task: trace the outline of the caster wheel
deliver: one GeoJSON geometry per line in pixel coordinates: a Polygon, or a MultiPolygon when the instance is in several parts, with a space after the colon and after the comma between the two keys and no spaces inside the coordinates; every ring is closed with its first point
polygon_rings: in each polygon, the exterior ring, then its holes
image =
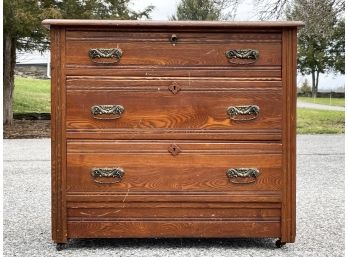
{"type": "Polygon", "coordinates": [[[66,248],[66,243],[57,243],[56,248],[57,251],[61,251],[66,248]]]}
{"type": "Polygon", "coordinates": [[[279,239],[275,242],[277,248],[280,248],[286,244],[287,243],[283,242],[279,239]]]}

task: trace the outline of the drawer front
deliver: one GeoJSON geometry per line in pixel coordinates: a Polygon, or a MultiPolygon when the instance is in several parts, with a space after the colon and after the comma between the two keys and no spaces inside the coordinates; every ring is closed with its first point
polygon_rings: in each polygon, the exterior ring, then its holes
{"type": "Polygon", "coordinates": [[[132,194],[146,193],[165,194],[188,192],[209,193],[239,192],[239,194],[279,194],[281,189],[281,174],[282,166],[281,145],[273,143],[264,144],[260,143],[246,144],[223,142],[225,143],[202,143],[188,142],[154,141],[150,143],[146,141],[69,141],[67,145],[67,194],[80,194],[97,192],[114,193],[123,193],[132,198],[132,194]]]}
{"type": "Polygon", "coordinates": [[[150,134],[154,137],[164,131],[173,134],[185,132],[190,133],[223,133],[227,134],[240,133],[253,133],[261,138],[263,133],[281,134],[282,109],[282,91],[280,82],[263,82],[254,83],[250,82],[186,81],[98,81],[94,81],[73,80],[68,82],[66,127],[68,132],[111,133],[127,133],[150,134]]]}
{"type": "Polygon", "coordinates": [[[163,33],[161,32],[151,32],[147,33],[131,32],[99,31],[101,32],[68,31],[66,41],[66,64],[68,68],[81,66],[104,67],[149,66],[223,66],[230,67],[281,66],[281,33],[192,33],[176,31],[163,33]]]}

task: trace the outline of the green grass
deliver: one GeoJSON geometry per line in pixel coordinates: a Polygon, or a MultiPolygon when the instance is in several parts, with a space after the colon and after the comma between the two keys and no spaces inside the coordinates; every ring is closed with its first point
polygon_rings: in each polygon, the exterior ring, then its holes
{"type": "Polygon", "coordinates": [[[311,97],[298,97],[298,101],[312,103],[322,104],[326,105],[341,106],[345,107],[345,98],[331,98],[331,102],[330,103],[330,98],[315,98],[315,99],[311,97]]]}
{"type": "Polygon", "coordinates": [[[337,111],[333,111],[321,110],[302,108],[297,108],[297,134],[331,134],[344,133],[345,117],[344,118],[345,112],[337,111]]]}
{"type": "Polygon", "coordinates": [[[14,101],[14,105],[13,107],[14,113],[24,113],[31,112],[46,113],[50,113],[50,80],[35,79],[29,78],[17,77],[15,78],[14,101]]]}

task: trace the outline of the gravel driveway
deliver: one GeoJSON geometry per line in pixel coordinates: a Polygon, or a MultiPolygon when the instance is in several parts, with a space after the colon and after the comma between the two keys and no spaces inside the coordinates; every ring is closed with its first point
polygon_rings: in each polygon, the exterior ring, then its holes
{"type": "Polygon", "coordinates": [[[21,256],[25,257],[46,256],[106,257],[113,256],[159,256],[163,257],[170,256],[212,256],[216,257],[225,256],[256,256],[316,256],[344,256],[344,135],[302,135],[298,138],[297,203],[297,236],[296,243],[287,245],[280,249],[274,248],[274,239],[208,239],[204,240],[192,239],[119,239],[71,240],[67,249],[58,253],[50,238],[50,140],[43,139],[4,140],[4,256],[21,256]]]}

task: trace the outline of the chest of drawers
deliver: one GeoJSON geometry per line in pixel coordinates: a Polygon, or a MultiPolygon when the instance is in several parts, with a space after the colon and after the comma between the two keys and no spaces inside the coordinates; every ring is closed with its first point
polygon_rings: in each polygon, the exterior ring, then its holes
{"type": "Polygon", "coordinates": [[[174,237],[279,237],[278,246],[295,240],[295,179],[296,35],[299,22],[174,22],[67,20],[44,20],[44,25],[50,27],[52,75],[52,238],[58,244],[66,243],[69,238],[174,237]]]}

